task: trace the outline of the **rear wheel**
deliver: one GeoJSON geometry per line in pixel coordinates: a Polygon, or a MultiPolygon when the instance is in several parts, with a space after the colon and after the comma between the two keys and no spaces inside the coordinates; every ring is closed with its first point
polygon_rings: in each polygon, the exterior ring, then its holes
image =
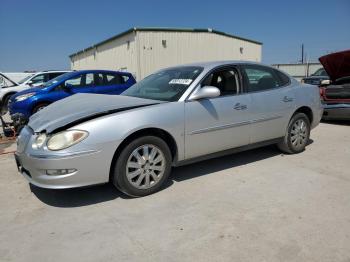
{"type": "Polygon", "coordinates": [[[145,136],[136,139],[126,146],[121,152],[117,160],[115,165],[112,179],[115,186],[123,192],[128,195],[136,197],[145,196],[156,192],[161,189],[170,174],[171,168],[171,153],[167,144],[160,138],[152,136],[145,136]]]}
{"type": "Polygon", "coordinates": [[[283,140],[283,141],[278,144],[280,150],[285,153],[291,154],[303,152],[309,140],[310,134],[310,122],[307,116],[303,113],[296,113],[291,119],[288,126],[287,131],[283,140]]]}

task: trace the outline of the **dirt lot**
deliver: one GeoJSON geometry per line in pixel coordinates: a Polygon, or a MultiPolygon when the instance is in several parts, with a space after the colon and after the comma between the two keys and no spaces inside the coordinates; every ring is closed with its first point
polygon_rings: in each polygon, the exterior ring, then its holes
{"type": "Polygon", "coordinates": [[[298,155],[282,155],[273,147],[267,147],[175,169],[167,188],[154,195],[137,199],[130,199],[120,194],[110,185],[82,189],[59,191],[44,190],[32,187],[17,173],[12,155],[0,155],[0,261],[270,261],[350,261],[350,125],[345,123],[329,124],[324,122],[312,132],[312,140],[306,151],[298,155]]]}

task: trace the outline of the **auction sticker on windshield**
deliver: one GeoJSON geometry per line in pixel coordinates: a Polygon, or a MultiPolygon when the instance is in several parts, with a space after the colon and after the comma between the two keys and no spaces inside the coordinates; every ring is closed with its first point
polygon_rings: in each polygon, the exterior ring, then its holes
{"type": "Polygon", "coordinates": [[[193,79],[173,79],[168,83],[171,84],[176,84],[187,85],[191,84],[192,80],[193,79]]]}

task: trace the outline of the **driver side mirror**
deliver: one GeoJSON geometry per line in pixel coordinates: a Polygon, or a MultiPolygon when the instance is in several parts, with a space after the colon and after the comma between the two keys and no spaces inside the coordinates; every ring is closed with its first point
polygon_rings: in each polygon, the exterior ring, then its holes
{"type": "Polygon", "coordinates": [[[69,93],[73,92],[72,91],[73,85],[68,83],[64,83],[63,87],[64,85],[64,90],[69,93]]]}
{"type": "Polygon", "coordinates": [[[217,87],[211,86],[204,86],[194,92],[189,98],[190,101],[193,101],[208,98],[212,98],[220,96],[220,91],[217,87]]]}
{"type": "Polygon", "coordinates": [[[26,83],[30,86],[34,85],[33,84],[33,80],[32,82],[31,80],[26,83]]]}

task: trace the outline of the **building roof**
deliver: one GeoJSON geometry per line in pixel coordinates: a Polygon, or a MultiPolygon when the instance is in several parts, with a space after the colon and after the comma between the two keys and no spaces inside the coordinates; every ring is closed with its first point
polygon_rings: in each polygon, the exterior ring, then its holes
{"type": "Polygon", "coordinates": [[[137,27],[139,28],[134,27],[121,33],[107,39],[89,47],[69,55],[69,57],[72,57],[79,54],[89,50],[106,43],[110,41],[118,38],[133,32],[141,31],[158,32],[192,32],[196,33],[201,32],[207,32],[225,36],[245,41],[257,44],[262,45],[262,43],[257,41],[245,38],[230,34],[224,33],[224,32],[209,28],[204,29],[202,28],[194,29],[196,28],[176,28],[148,27],[137,27]]]}

